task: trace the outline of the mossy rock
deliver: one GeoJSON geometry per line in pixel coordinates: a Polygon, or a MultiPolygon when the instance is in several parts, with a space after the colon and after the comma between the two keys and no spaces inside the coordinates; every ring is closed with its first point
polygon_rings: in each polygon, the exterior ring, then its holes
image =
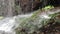
{"type": "MultiPolygon", "coordinates": [[[[24,34],[22,33],[26,34],[38,34],[39,31],[40,33],[42,29],[41,29],[44,25],[44,27],[50,23],[50,21],[51,23],[53,19],[54,21],[60,23],[58,20],[60,20],[55,17],[59,15],[60,15],[60,12],[56,12],[51,14],[47,14],[47,16],[51,18],[48,19],[43,17],[43,19],[40,14],[41,12],[42,14],[42,11],[46,13],[45,11],[38,9],[40,10],[36,10],[38,11],[34,12],[32,16],[28,18],[21,20],[23,21],[19,23],[21,24],[16,28],[16,32],[19,32],[15,34],[24,34]],[[34,32],[35,32],[36,33],[34,33],[34,32]]],[[[43,13],[43,15],[44,15],[44,14],[43,13]]]]}

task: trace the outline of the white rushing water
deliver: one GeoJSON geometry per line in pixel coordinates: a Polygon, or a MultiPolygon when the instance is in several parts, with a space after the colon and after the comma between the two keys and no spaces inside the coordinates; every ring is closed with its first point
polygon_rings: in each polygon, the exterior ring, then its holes
{"type": "Polygon", "coordinates": [[[14,33],[12,33],[13,31],[12,27],[14,27],[15,26],[15,18],[5,18],[6,19],[0,20],[0,31],[2,31],[2,33],[0,32],[0,34],[4,33],[5,34],[4,32],[6,32],[10,34],[11,33],[11,34],[14,34],[14,33]],[[4,31],[4,32],[3,32],[4,31]]]}
{"type": "Polygon", "coordinates": [[[0,34],[15,34],[14,29],[18,24],[15,19],[18,18],[29,17],[33,14],[27,14],[25,15],[20,15],[12,17],[7,17],[1,20],[0,21],[0,34]]]}

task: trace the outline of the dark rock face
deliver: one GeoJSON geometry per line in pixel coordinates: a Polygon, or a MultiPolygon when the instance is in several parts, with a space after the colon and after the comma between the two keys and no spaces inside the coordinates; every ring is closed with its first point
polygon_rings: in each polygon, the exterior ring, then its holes
{"type": "Polygon", "coordinates": [[[60,6],[60,0],[48,0],[48,5],[52,5],[56,7],[59,6],[60,6]]]}
{"type": "Polygon", "coordinates": [[[20,0],[20,5],[22,9],[22,11],[26,13],[27,12],[29,12],[39,9],[39,6],[41,6],[41,4],[40,0],[20,0]]]}
{"type": "Polygon", "coordinates": [[[60,6],[60,0],[19,0],[18,4],[19,2],[22,9],[22,12],[27,13],[27,12],[31,12],[40,8],[44,7],[48,5],[52,5],[56,7],[56,6],[60,6]]]}
{"type": "Polygon", "coordinates": [[[22,10],[25,14],[25,12],[30,12],[32,7],[32,3],[31,0],[20,0],[20,5],[22,9],[22,10]]]}

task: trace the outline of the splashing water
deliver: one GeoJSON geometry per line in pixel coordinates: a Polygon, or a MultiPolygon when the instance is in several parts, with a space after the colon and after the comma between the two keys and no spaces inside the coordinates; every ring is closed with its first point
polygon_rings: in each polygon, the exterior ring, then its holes
{"type": "MultiPolygon", "coordinates": [[[[15,24],[15,19],[13,18],[6,18],[0,21],[0,31],[10,32],[12,32],[12,29],[11,31],[12,28],[15,24]]],[[[12,34],[14,33],[10,33],[12,34]]],[[[2,32],[2,33],[3,33],[4,32],[2,32]]]]}
{"type": "Polygon", "coordinates": [[[12,17],[8,17],[1,20],[0,21],[0,34],[15,34],[14,30],[15,28],[18,24],[15,19],[18,18],[30,17],[32,14],[28,14],[26,15],[20,15],[12,17]]]}

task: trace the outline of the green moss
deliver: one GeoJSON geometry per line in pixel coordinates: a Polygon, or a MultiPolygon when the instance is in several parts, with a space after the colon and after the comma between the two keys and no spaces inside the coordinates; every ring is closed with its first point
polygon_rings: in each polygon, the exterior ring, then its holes
{"type": "Polygon", "coordinates": [[[53,6],[47,5],[49,6],[47,6],[41,9],[48,10],[53,9],[55,7],[53,6]]]}

